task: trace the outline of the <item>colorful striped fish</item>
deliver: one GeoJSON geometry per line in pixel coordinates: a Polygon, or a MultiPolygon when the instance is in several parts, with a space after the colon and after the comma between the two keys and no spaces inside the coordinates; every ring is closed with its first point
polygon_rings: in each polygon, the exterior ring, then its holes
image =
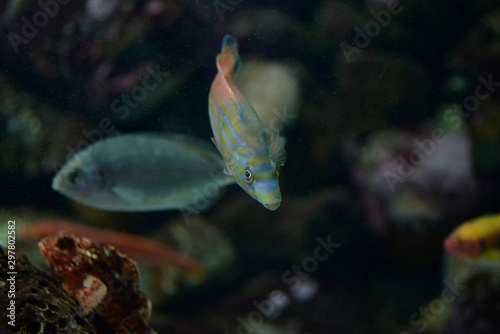
{"type": "Polygon", "coordinates": [[[282,200],[279,185],[279,168],[285,162],[284,138],[280,138],[279,134],[276,130],[270,139],[264,133],[262,125],[256,112],[235,85],[233,78],[236,74],[240,64],[237,39],[227,34],[223,40],[221,52],[216,58],[216,62],[218,71],[212,84],[209,95],[209,115],[214,136],[212,140],[226,162],[225,173],[233,176],[236,182],[251,196],[262,204],[268,209],[275,210],[280,206],[282,200]]]}
{"type": "Polygon", "coordinates": [[[458,226],[446,239],[443,244],[447,253],[459,258],[492,261],[500,261],[500,214],[483,216],[465,222],[458,226]]]}

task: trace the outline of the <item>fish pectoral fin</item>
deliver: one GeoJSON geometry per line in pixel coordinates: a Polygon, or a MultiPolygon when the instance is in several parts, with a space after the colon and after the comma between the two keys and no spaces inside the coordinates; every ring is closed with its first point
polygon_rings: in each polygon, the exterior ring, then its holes
{"type": "Polygon", "coordinates": [[[284,137],[279,135],[279,131],[277,130],[272,133],[272,136],[270,140],[271,151],[274,159],[274,162],[279,166],[283,166],[286,160],[286,152],[285,148],[286,140],[284,137]]]}
{"type": "MultiPolygon", "coordinates": [[[[224,85],[224,86],[231,97],[231,101],[239,105],[239,100],[233,90],[231,83],[233,78],[235,74],[234,69],[235,71],[236,64],[233,56],[229,54],[219,54],[217,57],[217,66],[218,72],[224,85]]],[[[241,110],[239,110],[239,111],[241,115],[241,110]]]]}
{"type": "Polygon", "coordinates": [[[223,150],[222,150],[215,137],[212,137],[211,139],[214,144],[219,152],[223,158],[225,163],[225,166],[223,172],[227,175],[232,175],[229,162],[228,161],[225,155],[223,150]]]}
{"type": "Polygon", "coordinates": [[[146,199],[146,194],[143,192],[139,190],[127,187],[121,186],[111,186],[111,191],[116,195],[128,203],[133,204],[138,204],[143,203],[146,199]]]}
{"type": "Polygon", "coordinates": [[[232,176],[232,174],[229,168],[230,167],[226,165],[223,171],[225,175],[232,176]]]}

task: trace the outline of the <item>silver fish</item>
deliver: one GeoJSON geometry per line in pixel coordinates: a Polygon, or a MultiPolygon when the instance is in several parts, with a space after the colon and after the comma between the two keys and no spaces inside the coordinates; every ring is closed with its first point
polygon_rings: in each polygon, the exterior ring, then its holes
{"type": "Polygon", "coordinates": [[[152,211],[174,209],[196,212],[206,209],[217,199],[221,188],[234,182],[234,178],[223,173],[224,161],[211,144],[199,139],[186,135],[175,134],[131,133],[108,138],[94,143],[75,154],[58,172],[53,179],[52,188],[70,199],[87,206],[108,211],[152,211]]]}

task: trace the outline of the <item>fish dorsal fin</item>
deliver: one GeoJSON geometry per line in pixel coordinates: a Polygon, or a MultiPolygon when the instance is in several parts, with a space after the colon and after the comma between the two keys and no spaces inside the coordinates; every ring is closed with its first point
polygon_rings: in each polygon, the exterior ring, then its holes
{"type": "Polygon", "coordinates": [[[225,53],[227,54],[219,54],[216,61],[217,65],[218,72],[224,85],[226,89],[229,93],[231,97],[231,101],[233,101],[241,110],[241,105],[236,95],[228,81],[228,79],[232,79],[234,75],[234,71],[236,64],[234,55],[225,53]]]}
{"type": "Polygon", "coordinates": [[[131,204],[139,204],[144,202],[146,198],[146,194],[143,192],[139,190],[128,187],[122,186],[112,186],[111,188],[112,192],[122,199],[131,204]]]}
{"type": "Polygon", "coordinates": [[[270,141],[270,146],[274,161],[278,166],[283,166],[286,160],[286,152],[285,148],[286,140],[285,138],[279,135],[279,131],[275,130],[277,131],[273,131],[270,141]]]}
{"type": "Polygon", "coordinates": [[[217,149],[222,156],[224,160],[225,163],[224,172],[227,175],[232,175],[229,162],[223,150],[222,150],[215,137],[213,137],[211,138],[217,149]]]}
{"type": "Polygon", "coordinates": [[[232,36],[226,35],[223,40],[221,52],[216,58],[216,63],[218,72],[221,78],[222,82],[226,89],[229,93],[231,97],[231,101],[236,104],[239,112],[240,117],[246,118],[243,107],[240,100],[237,96],[237,92],[235,92],[229,82],[229,80],[233,80],[237,73],[239,69],[240,65],[240,59],[238,51],[238,43],[236,39],[232,36]]]}

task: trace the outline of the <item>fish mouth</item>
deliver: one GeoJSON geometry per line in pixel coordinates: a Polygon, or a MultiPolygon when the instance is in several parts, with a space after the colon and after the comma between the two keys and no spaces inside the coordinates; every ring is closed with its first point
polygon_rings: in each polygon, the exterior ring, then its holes
{"type": "Polygon", "coordinates": [[[268,209],[272,211],[273,211],[279,208],[279,207],[281,203],[281,201],[275,201],[277,202],[267,203],[263,203],[263,206],[268,209]]]}
{"type": "Polygon", "coordinates": [[[59,191],[62,188],[60,187],[62,182],[61,178],[57,175],[53,178],[51,186],[53,190],[59,191]]]}

